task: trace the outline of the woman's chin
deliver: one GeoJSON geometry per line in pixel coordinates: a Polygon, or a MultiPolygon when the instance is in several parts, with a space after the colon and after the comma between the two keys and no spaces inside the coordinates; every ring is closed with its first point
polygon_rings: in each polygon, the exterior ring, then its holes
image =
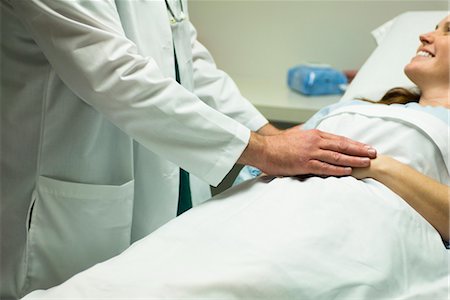
{"type": "Polygon", "coordinates": [[[426,69],[423,65],[422,62],[413,60],[408,64],[405,66],[404,71],[405,75],[414,83],[418,86],[424,79],[425,81],[430,74],[427,74],[426,69]]]}

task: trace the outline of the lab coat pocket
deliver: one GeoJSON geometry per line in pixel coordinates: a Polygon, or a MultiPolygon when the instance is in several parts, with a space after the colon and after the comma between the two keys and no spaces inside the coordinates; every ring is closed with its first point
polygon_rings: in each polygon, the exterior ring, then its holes
{"type": "Polygon", "coordinates": [[[97,263],[110,258],[118,254],[129,246],[130,242],[133,205],[134,180],[119,186],[109,185],[95,185],[61,181],[41,176],[38,180],[29,214],[26,259],[26,273],[24,293],[39,288],[46,288],[60,283],[75,274],[97,263]]]}

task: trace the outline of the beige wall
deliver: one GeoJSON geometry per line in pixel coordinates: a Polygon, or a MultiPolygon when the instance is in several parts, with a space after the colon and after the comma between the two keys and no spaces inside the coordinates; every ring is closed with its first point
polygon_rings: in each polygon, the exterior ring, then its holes
{"type": "Polygon", "coordinates": [[[372,30],[400,13],[411,10],[448,10],[448,1],[370,1],[366,0],[352,1],[324,1],[280,0],[276,1],[250,0],[241,1],[223,0],[189,0],[189,11],[191,19],[199,33],[199,40],[208,47],[220,67],[236,77],[251,77],[284,78],[289,67],[305,61],[327,63],[339,69],[352,69],[360,67],[376,45],[370,34],[372,30]]]}

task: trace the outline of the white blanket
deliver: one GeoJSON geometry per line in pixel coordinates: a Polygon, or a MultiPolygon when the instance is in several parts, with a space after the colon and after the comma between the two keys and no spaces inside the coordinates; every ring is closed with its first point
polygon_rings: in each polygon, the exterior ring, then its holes
{"type": "MultiPolygon", "coordinates": [[[[360,181],[351,177],[339,178],[276,178],[263,177],[242,184],[189,211],[133,245],[120,255],[80,273],[59,286],[46,291],[34,291],[26,299],[49,298],[132,299],[315,299],[448,299],[449,254],[435,229],[402,199],[383,185],[373,180],[360,181]]],[[[368,108],[351,108],[339,111],[319,124],[320,129],[348,136],[373,145],[381,153],[393,156],[445,184],[449,184],[448,159],[448,125],[426,113],[398,108],[388,108],[379,105],[368,108]]]]}

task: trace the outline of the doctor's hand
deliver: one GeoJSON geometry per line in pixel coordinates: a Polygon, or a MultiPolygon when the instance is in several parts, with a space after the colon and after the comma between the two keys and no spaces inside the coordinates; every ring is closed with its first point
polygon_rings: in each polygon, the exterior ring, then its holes
{"type": "Polygon", "coordinates": [[[277,135],[265,136],[252,132],[249,143],[237,163],[251,165],[258,168],[266,174],[280,176],[288,176],[310,174],[325,176],[342,176],[351,175],[353,167],[362,168],[370,166],[370,159],[376,158],[376,151],[369,146],[349,139],[344,137],[331,134],[317,130],[301,130],[299,126],[288,129],[277,135]]]}

